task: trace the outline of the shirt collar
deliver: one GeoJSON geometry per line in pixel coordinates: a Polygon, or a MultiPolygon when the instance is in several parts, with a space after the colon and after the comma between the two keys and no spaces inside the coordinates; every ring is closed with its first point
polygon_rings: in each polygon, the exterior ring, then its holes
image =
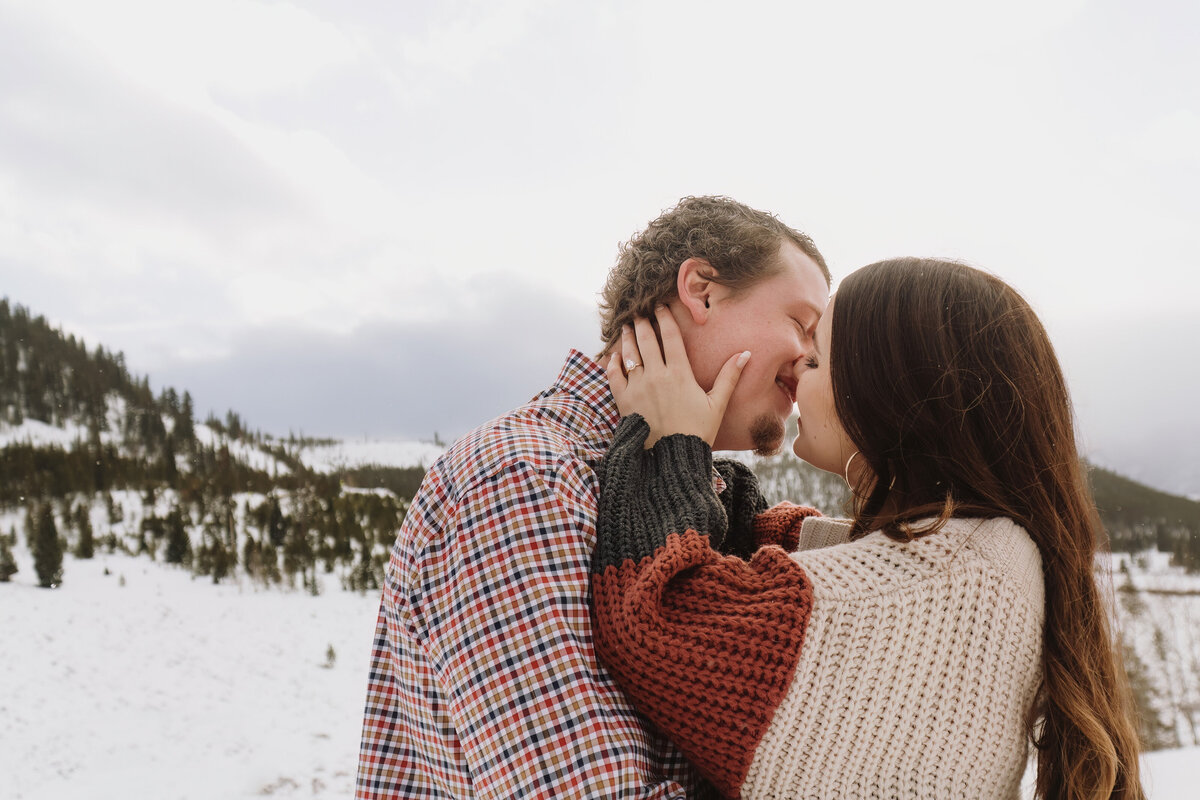
{"type": "Polygon", "coordinates": [[[546,397],[558,393],[569,393],[579,398],[594,411],[598,430],[607,438],[611,438],[620,419],[620,414],[610,389],[606,372],[598,363],[577,349],[571,349],[565,363],[553,385],[538,397],[546,397]]]}

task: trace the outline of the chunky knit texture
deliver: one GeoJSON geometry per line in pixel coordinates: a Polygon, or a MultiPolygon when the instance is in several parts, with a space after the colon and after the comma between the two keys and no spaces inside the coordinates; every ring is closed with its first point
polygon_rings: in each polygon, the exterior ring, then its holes
{"type": "Polygon", "coordinates": [[[712,454],[707,445],[694,437],[679,435],[664,437],[652,451],[643,450],[650,428],[639,415],[631,415],[618,425],[613,442],[598,471],[602,489],[599,502],[600,515],[619,521],[608,536],[598,538],[593,555],[593,572],[606,566],[619,564],[633,553],[647,556],[666,543],[667,534],[688,529],[706,531],[718,551],[724,543],[728,522],[725,507],[712,488],[712,454]],[[661,504],[659,498],[687,497],[694,501],[687,504],[661,504]]]}
{"type": "MultiPolygon", "coordinates": [[[[719,548],[723,554],[734,555],[748,559],[759,546],[759,533],[756,526],[762,513],[768,510],[766,501],[758,490],[757,478],[747,465],[732,459],[716,459],[713,465],[722,478],[726,488],[719,496],[726,513],[728,525],[724,541],[719,548]]],[[[795,527],[800,528],[797,520],[795,527]]]]}
{"type": "Polygon", "coordinates": [[[815,509],[797,505],[786,501],[759,514],[752,522],[757,547],[768,545],[775,545],[789,552],[795,551],[800,545],[802,525],[807,518],[817,514],[815,509]]]}
{"type": "Polygon", "coordinates": [[[597,653],[635,703],[726,796],[753,798],[1017,798],[1027,755],[1025,721],[1039,683],[1044,600],[1039,552],[1025,531],[1006,519],[953,519],[937,534],[900,544],[877,532],[850,542],[848,523],[813,517],[797,506],[776,507],[756,518],[751,527],[763,546],[747,561],[717,553],[712,543],[724,541],[724,515],[716,513],[708,448],[696,437],[670,436],[644,452],[645,423],[634,417],[623,422],[601,475],[601,508],[592,584],[597,653]],[[606,492],[623,502],[605,504],[606,492]],[[800,547],[790,555],[779,545],[800,547]]]}

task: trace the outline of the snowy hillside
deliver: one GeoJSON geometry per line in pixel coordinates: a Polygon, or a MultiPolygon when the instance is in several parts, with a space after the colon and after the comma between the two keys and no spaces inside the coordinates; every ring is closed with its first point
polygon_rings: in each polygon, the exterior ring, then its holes
{"type": "Polygon", "coordinates": [[[73,447],[76,443],[86,440],[87,428],[75,423],[69,423],[62,427],[53,426],[37,420],[25,420],[19,425],[11,425],[0,421],[0,447],[6,447],[12,444],[27,444],[35,446],[53,446],[66,449],[73,447]]]}
{"type": "MultiPolygon", "coordinates": [[[[0,448],[13,444],[27,444],[39,447],[51,446],[70,449],[88,440],[89,428],[80,421],[69,419],[60,420],[57,426],[36,419],[26,418],[19,424],[11,424],[0,418],[0,448]]],[[[126,419],[127,405],[125,399],[115,393],[111,393],[105,398],[104,430],[98,435],[102,444],[117,443],[121,440],[116,432],[120,431],[126,419]]]]}
{"type": "MultiPolygon", "coordinates": [[[[0,421],[0,448],[15,444],[26,444],[38,447],[57,447],[67,451],[84,445],[88,440],[89,428],[75,421],[65,421],[59,426],[32,419],[25,419],[18,426],[0,421]]],[[[289,467],[260,446],[232,438],[204,424],[196,423],[194,430],[196,439],[203,447],[227,447],[231,456],[251,468],[275,475],[287,475],[290,471],[289,467]]],[[[100,443],[121,445],[123,438],[120,433],[124,426],[122,411],[110,412],[109,428],[100,434],[100,443]]],[[[187,472],[189,465],[185,457],[178,455],[177,468],[187,472]]],[[[163,417],[164,428],[171,429],[172,420],[163,417]]],[[[109,398],[110,406],[119,404],[119,398],[109,398]]]]}
{"type": "MultiPolygon", "coordinates": [[[[378,594],[329,591],[316,598],[301,591],[264,590],[245,580],[214,584],[177,567],[117,553],[83,561],[67,557],[67,580],[58,590],[37,589],[31,560],[22,535],[15,552],[20,570],[9,584],[0,583],[0,637],[7,655],[0,659],[0,769],[5,798],[16,800],[127,800],[152,797],[185,800],[248,800],[265,797],[351,799],[361,714],[378,594]]],[[[1146,784],[1153,800],[1191,799],[1200,780],[1200,746],[1148,754],[1146,784]]]]}
{"type": "MultiPolygon", "coordinates": [[[[290,474],[290,468],[270,452],[266,444],[278,444],[299,458],[305,467],[319,473],[327,473],[367,465],[394,467],[429,467],[445,450],[447,446],[435,443],[393,438],[341,440],[324,440],[319,444],[292,445],[282,441],[267,439],[263,445],[232,438],[206,424],[197,423],[194,428],[196,440],[205,447],[227,447],[232,457],[253,469],[280,476],[290,474]]],[[[70,450],[87,441],[89,428],[76,422],[66,421],[60,426],[26,418],[19,426],[0,421],[0,448],[13,444],[27,444],[39,447],[57,447],[70,450]]],[[[110,413],[109,429],[101,434],[102,444],[120,444],[124,412],[116,398],[109,398],[113,409],[110,413]]],[[[188,467],[186,459],[180,455],[177,467],[185,471],[188,467]]],[[[164,417],[164,425],[170,430],[172,421],[164,417]]]]}
{"type": "Polygon", "coordinates": [[[1157,710],[1143,721],[1143,735],[1161,746],[1200,745],[1200,575],[1188,574],[1181,568],[1170,566],[1167,554],[1152,551],[1138,555],[1118,554],[1112,557],[1115,568],[1113,575],[1118,614],[1126,648],[1125,661],[1135,693],[1140,695],[1139,706],[1157,710]]]}
{"type": "Polygon", "coordinates": [[[331,444],[306,445],[297,451],[297,455],[305,466],[317,472],[329,473],[341,469],[365,465],[396,467],[429,467],[445,450],[446,446],[427,442],[387,438],[373,439],[339,440],[331,444]]]}
{"type": "MultiPolygon", "coordinates": [[[[241,440],[233,439],[213,429],[205,424],[196,424],[195,429],[196,439],[201,445],[213,447],[226,447],[233,458],[253,469],[262,471],[274,475],[288,475],[291,471],[288,466],[261,447],[241,440]]],[[[184,465],[185,461],[181,459],[179,464],[184,465]]]]}

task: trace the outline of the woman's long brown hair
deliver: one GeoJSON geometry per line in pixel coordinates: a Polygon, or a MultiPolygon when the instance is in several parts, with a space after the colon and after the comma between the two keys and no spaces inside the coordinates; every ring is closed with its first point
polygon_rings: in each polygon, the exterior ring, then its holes
{"type": "Polygon", "coordinates": [[[1030,734],[1038,752],[1036,791],[1038,798],[1144,798],[1139,778],[1138,741],[1128,686],[1093,570],[1102,527],[1077,453],[1070,400],[1060,365],[1041,322],[1019,294],[998,278],[960,263],[902,258],[874,264],[852,273],[839,286],[833,308],[830,368],[836,410],[844,428],[873,474],[868,485],[855,486],[854,535],[878,529],[897,541],[935,533],[950,516],[1008,517],[1026,529],[1042,556],[1046,603],[1043,651],[1043,683],[1030,714],[1030,734]]]}

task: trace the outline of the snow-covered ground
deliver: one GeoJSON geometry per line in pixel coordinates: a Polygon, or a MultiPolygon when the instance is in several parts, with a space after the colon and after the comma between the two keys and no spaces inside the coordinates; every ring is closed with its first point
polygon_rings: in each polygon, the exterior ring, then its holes
{"type": "MultiPolygon", "coordinates": [[[[235,800],[266,797],[351,798],[369,652],[378,596],[347,593],[331,586],[320,596],[191,578],[188,572],[142,558],[113,554],[82,562],[67,555],[63,585],[55,590],[38,589],[23,534],[15,552],[20,572],[0,588],[0,787],[11,800],[127,800],[146,797],[167,800],[235,800]],[[326,666],[329,647],[337,654],[333,667],[326,666]]],[[[1145,758],[1146,784],[1154,800],[1192,799],[1200,782],[1200,747],[1152,753],[1145,758]]]]}
{"type": "Polygon", "coordinates": [[[66,557],[64,584],[55,590],[38,589],[31,560],[22,540],[15,551],[20,571],[9,584],[0,583],[0,688],[0,795],[15,800],[170,798],[202,800],[273,797],[351,798],[368,660],[378,598],[330,589],[321,596],[229,584],[220,586],[142,557],[103,554],[88,562],[66,557]],[[325,666],[331,645],[336,657],[332,667],[325,666]]]}
{"type": "Polygon", "coordinates": [[[358,439],[338,441],[334,444],[311,446],[301,449],[298,454],[302,462],[309,468],[319,472],[331,472],[337,469],[369,464],[394,467],[429,466],[445,451],[446,446],[432,443],[397,439],[358,439]]]}

